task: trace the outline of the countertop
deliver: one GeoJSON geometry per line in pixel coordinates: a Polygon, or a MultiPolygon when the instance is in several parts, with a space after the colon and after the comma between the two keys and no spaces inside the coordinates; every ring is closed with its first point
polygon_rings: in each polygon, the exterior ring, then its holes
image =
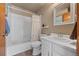
{"type": "MultiPolygon", "coordinates": [[[[76,45],[75,45],[65,42],[61,41],[64,39],[59,39],[56,37],[45,36],[40,38],[45,39],[53,43],[54,43],[67,47],[71,48],[75,50],[76,50],[76,45]]],[[[72,41],[74,41],[73,39],[72,41]]]]}

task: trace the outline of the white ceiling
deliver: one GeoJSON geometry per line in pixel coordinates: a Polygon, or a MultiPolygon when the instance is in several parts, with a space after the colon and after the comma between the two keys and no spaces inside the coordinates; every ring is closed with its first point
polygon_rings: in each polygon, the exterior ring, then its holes
{"type": "Polygon", "coordinates": [[[14,3],[13,5],[17,6],[18,7],[22,7],[20,8],[26,9],[31,11],[36,12],[45,7],[46,6],[50,5],[52,3],[14,3]]]}

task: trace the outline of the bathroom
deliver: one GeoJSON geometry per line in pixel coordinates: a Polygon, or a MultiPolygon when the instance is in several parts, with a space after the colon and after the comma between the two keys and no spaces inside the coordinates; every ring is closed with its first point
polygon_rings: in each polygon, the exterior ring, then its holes
{"type": "MultiPolygon", "coordinates": [[[[57,3],[9,3],[5,4],[6,8],[5,6],[6,12],[5,12],[6,14],[6,22],[7,20],[6,24],[8,25],[5,26],[6,31],[4,32],[6,32],[5,39],[5,51],[3,55],[5,54],[5,56],[77,56],[76,50],[77,36],[77,22],[76,24],[77,20],[77,4],[75,3],[59,3],[61,4],[57,3]]],[[[0,54],[1,56],[1,52],[0,54]]]]}

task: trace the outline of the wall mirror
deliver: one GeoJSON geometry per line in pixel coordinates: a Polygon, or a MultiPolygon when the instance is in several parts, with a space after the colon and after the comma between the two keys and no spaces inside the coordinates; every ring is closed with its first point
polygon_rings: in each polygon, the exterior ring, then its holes
{"type": "Polygon", "coordinates": [[[62,25],[71,24],[75,23],[75,16],[76,18],[75,13],[75,4],[69,3],[63,3],[65,4],[60,4],[55,7],[54,10],[54,25],[62,25]]]}

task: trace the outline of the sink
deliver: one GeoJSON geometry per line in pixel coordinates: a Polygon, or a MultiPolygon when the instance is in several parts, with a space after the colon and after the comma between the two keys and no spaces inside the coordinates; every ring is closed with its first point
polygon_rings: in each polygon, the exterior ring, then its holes
{"type": "Polygon", "coordinates": [[[43,39],[47,41],[52,43],[59,44],[59,45],[68,47],[72,49],[76,49],[76,44],[77,40],[73,40],[68,38],[69,37],[61,37],[51,36],[47,36],[45,37],[40,37],[43,39]]]}
{"type": "Polygon", "coordinates": [[[72,40],[66,39],[60,39],[60,41],[62,41],[68,43],[72,40]]]}
{"type": "Polygon", "coordinates": [[[77,40],[72,40],[74,41],[70,42],[71,45],[75,45],[76,47],[76,44],[77,40]]]}
{"type": "Polygon", "coordinates": [[[58,41],[69,44],[76,46],[76,44],[77,40],[73,40],[68,38],[62,38],[60,39],[55,39],[58,41]]]}
{"type": "Polygon", "coordinates": [[[55,39],[64,43],[70,43],[74,41],[68,38],[57,38],[59,39],[55,39]]]}
{"type": "Polygon", "coordinates": [[[53,33],[50,37],[49,35],[48,38],[53,39],[57,40],[55,41],[60,41],[64,43],[69,43],[73,41],[74,40],[69,39],[69,35],[62,35],[64,36],[60,35],[60,36],[56,34],[53,35],[53,33]]]}
{"type": "Polygon", "coordinates": [[[71,44],[71,45],[76,46],[76,41],[78,40],[73,40],[67,37],[63,37],[51,36],[46,37],[51,41],[62,42],[62,43],[71,44]]]}
{"type": "Polygon", "coordinates": [[[76,44],[77,43],[73,42],[69,44],[76,45],[76,44]]]}
{"type": "Polygon", "coordinates": [[[67,39],[63,39],[62,41],[72,45],[76,46],[76,44],[77,40],[67,39]]]}

